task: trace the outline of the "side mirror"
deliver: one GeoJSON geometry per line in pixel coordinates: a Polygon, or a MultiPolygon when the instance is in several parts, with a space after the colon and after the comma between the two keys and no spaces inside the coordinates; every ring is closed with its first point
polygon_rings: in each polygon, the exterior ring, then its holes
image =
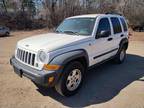
{"type": "Polygon", "coordinates": [[[104,30],[102,31],[98,34],[99,39],[100,38],[105,37],[109,37],[110,33],[110,31],[106,30],[104,30]]]}

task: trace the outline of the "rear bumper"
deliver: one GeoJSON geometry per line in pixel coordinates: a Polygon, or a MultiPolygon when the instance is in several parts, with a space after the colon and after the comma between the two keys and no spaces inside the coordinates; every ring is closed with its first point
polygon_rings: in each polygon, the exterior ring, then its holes
{"type": "Polygon", "coordinates": [[[10,64],[13,66],[14,70],[15,73],[21,77],[24,76],[36,83],[42,86],[51,87],[53,87],[57,82],[60,76],[60,74],[62,70],[55,71],[51,71],[39,70],[33,68],[25,65],[20,62],[14,57],[13,56],[10,60],[10,64]],[[54,78],[54,82],[53,80],[50,84],[48,81],[48,78],[53,76],[54,78]]]}

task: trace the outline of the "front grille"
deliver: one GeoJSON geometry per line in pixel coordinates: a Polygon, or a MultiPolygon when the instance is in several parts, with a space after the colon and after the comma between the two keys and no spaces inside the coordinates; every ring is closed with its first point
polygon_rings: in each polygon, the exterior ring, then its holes
{"type": "Polygon", "coordinates": [[[35,54],[24,50],[22,50],[18,48],[17,51],[17,58],[23,62],[30,65],[34,66],[35,62],[35,54]]]}

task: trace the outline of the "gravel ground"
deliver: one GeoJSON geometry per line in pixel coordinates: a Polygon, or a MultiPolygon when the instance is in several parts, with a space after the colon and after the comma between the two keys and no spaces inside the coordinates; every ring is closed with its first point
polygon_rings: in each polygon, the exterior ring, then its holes
{"type": "Polygon", "coordinates": [[[110,62],[104,64],[96,68],[92,69],[88,72],[87,76],[82,88],[76,95],[68,98],[61,96],[52,89],[44,90],[38,90],[35,86],[31,81],[26,78],[20,78],[14,73],[12,68],[9,63],[9,60],[14,51],[16,43],[19,40],[26,37],[37,34],[46,33],[46,30],[36,30],[32,31],[22,31],[12,32],[11,37],[1,37],[0,40],[0,108],[54,108],[73,107],[77,107],[112,108],[144,108],[144,77],[143,79],[144,73],[144,33],[140,33],[132,32],[133,36],[130,39],[130,43],[128,51],[127,59],[124,63],[120,65],[116,65],[110,62]]]}

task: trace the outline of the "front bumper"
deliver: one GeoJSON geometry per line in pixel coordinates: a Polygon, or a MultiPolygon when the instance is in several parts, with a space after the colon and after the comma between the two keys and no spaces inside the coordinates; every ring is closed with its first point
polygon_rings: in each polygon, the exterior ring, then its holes
{"type": "Polygon", "coordinates": [[[39,70],[33,68],[25,65],[20,62],[13,56],[10,60],[10,64],[13,66],[14,70],[14,72],[20,76],[20,77],[24,76],[31,80],[37,84],[42,85],[40,86],[52,87],[56,84],[61,74],[61,72],[62,70],[55,71],[51,71],[39,70]],[[53,75],[54,79],[51,83],[48,82],[48,78],[51,77],[52,77],[53,75]]]}

